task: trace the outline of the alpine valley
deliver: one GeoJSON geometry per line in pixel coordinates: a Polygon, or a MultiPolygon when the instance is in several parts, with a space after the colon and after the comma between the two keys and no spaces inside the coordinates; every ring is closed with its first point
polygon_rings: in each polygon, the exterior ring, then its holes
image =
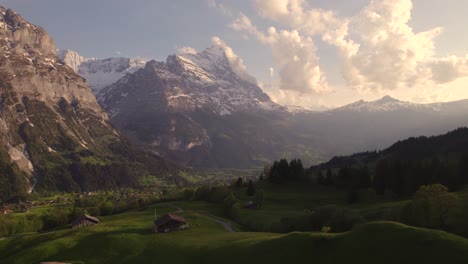
{"type": "MultiPolygon", "coordinates": [[[[201,51],[185,46],[163,61],[134,58],[88,58],[70,50],[57,50],[54,41],[44,29],[27,21],[12,10],[0,6],[0,264],[23,263],[131,264],[136,263],[309,263],[412,264],[468,263],[468,100],[441,103],[417,104],[386,96],[374,101],[361,100],[335,109],[315,111],[297,106],[279,104],[248,71],[241,58],[220,38],[213,36],[211,46],[201,51]]],[[[383,76],[390,88],[408,82],[427,84],[412,76],[417,74],[449,81],[468,72],[468,59],[454,56],[438,59],[431,42],[440,29],[416,33],[407,22],[411,16],[412,1],[374,0],[355,17],[341,18],[338,12],[322,10],[319,1],[252,1],[259,14],[251,20],[243,14],[228,30],[247,29],[245,36],[227,37],[225,28],[216,26],[222,11],[224,19],[232,19],[230,6],[245,9],[247,1],[161,1],[89,1],[5,0],[13,7],[50,28],[60,46],[72,45],[83,52],[113,54],[112,50],[154,55],[169,50],[184,37],[193,45],[216,33],[235,43],[257,34],[262,47],[272,46],[271,80],[283,82],[284,73],[299,87],[287,87],[299,92],[311,88],[310,74],[320,74],[321,44],[339,47],[339,56],[353,56],[351,64],[360,64],[351,74],[363,82],[372,69],[372,86],[383,76]],[[285,29],[269,28],[265,34],[253,24],[267,17],[285,29]],[[342,36],[349,24],[351,36],[342,36]],[[405,81],[391,79],[400,74],[405,81]],[[323,30],[322,41],[314,43],[323,30]],[[355,44],[350,37],[362,37],[355,44]],[[402,49],[390,49],[400,44],[402,49]]],[[[258,46],[247,46],[255,60],[264,61],[258,46]]],[[[414,99],[415,88],[403,97],[414,99]]],[[[349,92],[336,90],[337,97],[349,92]]],[[[246,10],[249,17],[256,10],[246,10]]]]}

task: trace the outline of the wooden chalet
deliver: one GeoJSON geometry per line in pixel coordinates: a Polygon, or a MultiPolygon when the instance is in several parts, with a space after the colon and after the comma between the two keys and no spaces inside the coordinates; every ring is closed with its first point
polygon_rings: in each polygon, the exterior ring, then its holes
{"type": "Polygon", "coordinates": [[[98,218],[85,214],[77,218],[71,223],[73,229],[74,228],[78,228],[93,225],[94,225],[101,222],[100,221],[98,218]]]}
{"type": "Polygon", "coordinates": [[[186,220],[183,217],[172,214],[166,214],[161,217],[155,220],[154,223],[154,232],[159,233],[165,233],[174,231],[181,230],[188,228],[188,224],[186,220]]]}

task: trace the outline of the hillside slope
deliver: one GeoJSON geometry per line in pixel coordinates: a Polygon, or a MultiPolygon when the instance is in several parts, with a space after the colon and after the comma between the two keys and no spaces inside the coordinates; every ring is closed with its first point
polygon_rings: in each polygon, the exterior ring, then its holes
{"type": "MultiPolygon", "coordinates": [[[[222,226],[203,215],[191,212],[180,213],[190,222],[189,230],[165,234],[155,234],[151,232],[151,225],[155,208],[150,208],[143,212],[132,212],[115,216],[105,217],[102,223],[95,226],[77,230],[67,230],[0,240],[0,263],[36,263],[42,261],[59,261],[75,263],[158,263],[162,262],[181,263],[269,263],[302,262],[308,260],[319,263],[464,263],[468,257],[468,240],[445,232],[411,227],[391,222],[380,222],[363,225],[350,232],[338,234],[306,233],[296,232],[288,234],[258,233],[228,233],[222,226]]],[[[168,207],[161,205],[157,212],[167,212],[168,207]]]]}

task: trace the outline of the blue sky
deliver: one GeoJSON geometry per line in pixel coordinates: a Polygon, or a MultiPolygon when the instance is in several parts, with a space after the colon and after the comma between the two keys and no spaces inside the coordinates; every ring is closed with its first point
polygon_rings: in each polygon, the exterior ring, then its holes
{"type": "Polygon", "coordinates": [[[201,50],[209,46],[214,35],[221,38],[243,59],[248,71],[262,83],[262,87],[279,103],[301,105],[305,107],[337,106],[361,99],[373,100],[388,93],[402,100],[418,102],[447,101],[468,98],[468,34],[466,13],[468,2],[456,0],[376,0],[372,5],[370,0],[242,0],[238,1],[218,0],[98,0],[0,0],[1,4],[18,12],[28,20],[45,28],[55,40],[59,49],[71,49],[86,57],[110,57],[121,56],[163,60],[183,47],[190,47],[201,50]],[[323,38],[346,21],[350,21],[343,42],[338,43],[339,36],[328,41],[323,38]],[[236,28],[231,25],[242,17],[250,22],[250,29],[243,24],[236,28]],[[268,27],[274,27],[279,34],[268,34],[268,27]],[[317,22],[325,25],[321,28],[315,27],[317,16],[322,17],[317,22]],[[401,59],[390,58],[384,54],[401,55],[401,59]],[[368,22],[376,13],[379,21],[368,22]],[[412,18],[406,22],[405,13],[410,12],[412,18]],[[390,25],[395,19],[388,16],[396,16],[400,22],[390,25]],[[376,41],[382,34],[389,39],[376,41]],[[414,60],[407,57],[416,53],[414,60]],[[365,39],[373,33],[375,38],[365,39]]]}

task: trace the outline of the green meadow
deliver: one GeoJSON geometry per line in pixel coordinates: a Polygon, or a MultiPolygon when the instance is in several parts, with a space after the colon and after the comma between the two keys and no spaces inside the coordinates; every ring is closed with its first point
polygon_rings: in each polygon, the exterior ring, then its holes
{"type": "MultiPolygon", "coordinates": [[[[66,227],[52,232],[23,235],[0,239],[0,263],[38,263],[42,261],[58,261],[72,263],[283,263],[293,263],[297,261],[307,261],[313,263],[465,263],[468,259],[468,239],[440,231],[411,227],[392,222],[377,222],[361,225],[348,232],[333,234],[306,232],[295,232],[284,234],[252,232],[229,232],[221,225],[205,214],[216,214],[220,208],[204,202],[179,202],[177,203],[163,203],[148,207],[144,210],[127,212],[117,215],[101,217],[102,221],[99,225],[78,229],[70,229],[66,227]],[[186,218],[191,227],[187,230],[164,234],[156,234],[152,232],[152,223],[156,209],[157,216],[169,212],[174,212],[186,218]],[[183,213],[176,207],[183,208],[183,213]]],[[[234,230],[241,231],[242,227],[232,223],[234,230]]]]}

